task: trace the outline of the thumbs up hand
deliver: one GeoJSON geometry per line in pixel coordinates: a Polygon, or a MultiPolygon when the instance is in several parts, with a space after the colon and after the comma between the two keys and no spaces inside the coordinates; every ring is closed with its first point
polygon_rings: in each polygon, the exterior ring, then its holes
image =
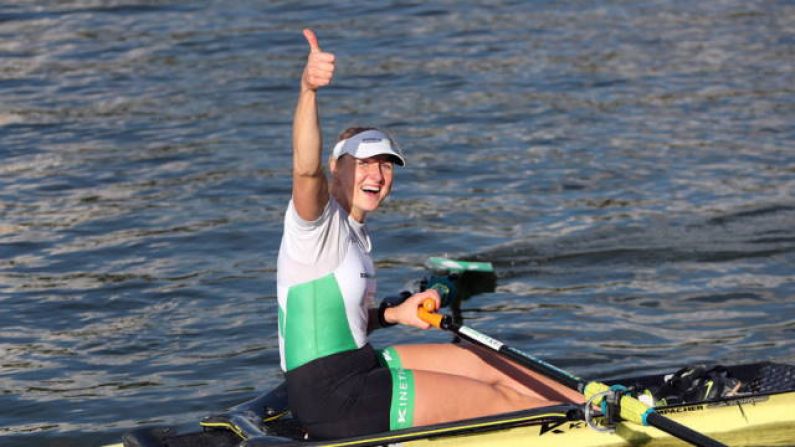
{"type": "Polygon", "coordinates": [[[335,66],[335,56],[331,53],[323,52],[320,47],[316,35],[312,30],[307,28],[302,31],[306,39],[310,50],[302,77],[301,84],[303,89],[314,91],[331,83],[335,66]]]}

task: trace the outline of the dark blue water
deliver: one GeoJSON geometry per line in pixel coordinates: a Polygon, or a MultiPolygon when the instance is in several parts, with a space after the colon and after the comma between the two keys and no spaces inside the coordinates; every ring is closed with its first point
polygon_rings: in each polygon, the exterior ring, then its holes
{"type": "MultiPolygon", "coordinates": [[[[107,1],[74,0],[5,3],[0,12],[0,445],[88,446],[118,441],[121,432],[144,424],[169,424],[195,429],[197,419],[279,383],[274,277],[282,214],[290,193],[290,121],[306,50],[301,27],[313,26],[324,49],[338,55],[335,83],[320,94],[326,142],[350,124],[375,124],[395,132],[409,159],[409,167],[399,171],[393,198],[368,221],[375,240],[381,290],[386,294],[419,275],[426,256],[474,256],[496,263],[500,288],[464,304],[464,317],[474,327],[588,378],[669,370],[690,362],[795,361],[795,4],[789,1],[643,2],[346,3],[107,1]]],[[[375,344],[448,340],[445,334],[397,328],[374,335],[375,344]]]]}

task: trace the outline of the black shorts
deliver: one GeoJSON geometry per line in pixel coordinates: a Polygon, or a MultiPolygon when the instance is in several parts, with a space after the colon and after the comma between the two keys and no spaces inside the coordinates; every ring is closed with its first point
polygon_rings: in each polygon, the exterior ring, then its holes
{"type": "Polygon", "coordinates": [[[288,392],[288,404],[291,411],[313,438],[326,439],[360,435],[390,430],[390,408],[392,401],[392,372],[381,363],[378,353],[368,344],[359,349],[335,354],[314,360],[286,373],[288,392]]]}

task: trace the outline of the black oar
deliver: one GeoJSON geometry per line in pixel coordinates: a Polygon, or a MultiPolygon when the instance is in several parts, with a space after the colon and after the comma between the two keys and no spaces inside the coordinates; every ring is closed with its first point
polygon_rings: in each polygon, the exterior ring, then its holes
{"type": "MultiPolygon", "coordinates": [[[[449,315],[434,313],[435,305],[429,298],[418,310],[419,317],[435,327],[453,332],[460,337],[478,345],[488,348],[507,358],[512,360],[521,365],[555,380],[566,386],[583,394],[588,398],[610,391],[610,387],[600,382],[589,382],[542,360],[509,346],[491,337],[466,326],[456,324],[449,315]]],[[[699,447],[728,447],[721,443],[657,413],[654,409],[648,407],[633,397],[626,395],[621,395],[619,403],[619,417],[624,420],[655,427],[675,437],[699,447]]]]}

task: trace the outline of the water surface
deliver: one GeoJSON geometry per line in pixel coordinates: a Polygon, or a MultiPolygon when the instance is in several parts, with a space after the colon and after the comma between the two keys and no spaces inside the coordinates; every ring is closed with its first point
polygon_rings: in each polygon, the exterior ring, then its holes
{"type": "MultiPolygon", "coordinates": [[[[306,51],[301,27],[316,28],[322,47],[338,56],[334,85],[320,93],[326,142],[351,124],[375,124],[392,130],[406,151],[410,166],[399,171],[393,198],[368,221],[374,236],[381,292],[389,293],[419,275],[428,255],[471,256],[496,263],[500,288],[464,304],[464,317],[474,327],[588,378],[665,371],[693,362],[795,361],[795,5],[786,1],[663,2],[392,2],[347,2],[332,6],[301,2],[19,2],[0,6],[0,433],[3,446],[82,446],[116,442],[121,432],[149,423],[195,428],[198,419],[279,383],[274,277],[282,214],[290,193],[290,121],[306,51]]],[[[394,328],[374,335],[374,344],[449,340],[445,334],[394,328]]]]}

